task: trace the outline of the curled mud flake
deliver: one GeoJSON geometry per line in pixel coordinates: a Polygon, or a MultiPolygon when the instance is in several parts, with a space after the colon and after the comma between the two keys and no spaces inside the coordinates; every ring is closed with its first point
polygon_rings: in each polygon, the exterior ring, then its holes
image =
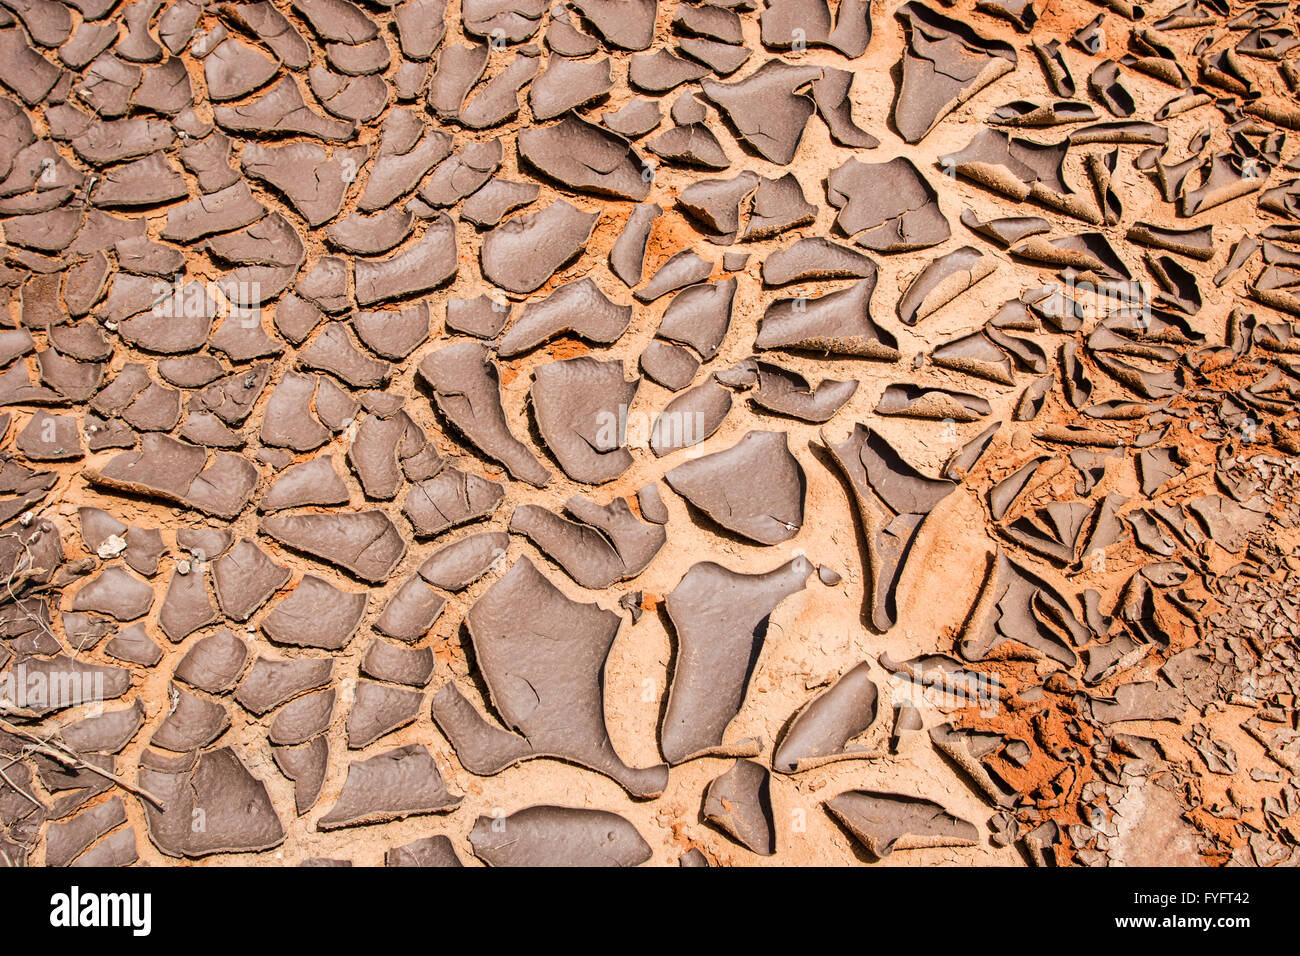
{"type": "Polygon", "coordinates": [[[418,368],[418,377],[433,390],[435,403],[442,414],[474,447],[503,465],[512,476],[539,487],[545,486],[552,477],[524,443],[518,440],[510,430],[501,401],[498,370],[486,347],[479,343],[463,343],[444,347],[426,356],[418,368]]]}
{"type": "Polygon", "coordinates": [[[252,852],[268,849],[282,843],[285,834],[265,785],[251,775],[233,749],[226,748],[200,753],[191,768],[164,770],[142,765],[139,772],[139,784],[161,799],[166,809],[162,810],[145,802],[145,816],[151,841],[167,856],[199,858],[217,853],[252,852]],[[204,827],[192,826],[197,817],[204,819],[204,827]]]}
{"type": "Polygon", "coordinates": [[[711,130],[701,122],[675,126],[646,143],[646,147],[650,152],[668,162],[708,169],[725,169],[730,163],[721,144],[711,130]]]}
{"type": "Polygon", "coordinates": [[[838,278],[874,278],[877,274],[877,266],[868,256],[819,236],[798,240],[788,247],[770,253],[762,262],[762,278],[765,285],[778,286],[804,281],[838,278]]]}
{"type": "Polygon", "coordinates": [[[243,457],[231,453],[217,452],[207,466],[193,481],[181,501],[184,505],[219,518],[234,519],[247,505],[259,479],[259,474],[255,466],[243,457]]]}
{"type": "Polygon", "coordinates": [[[535,121],[544,121],[558,117],[569,110],[585,106],[606,95],[613,87],[609,57],[585,61],[559,57],[548,61],[546,68],[534,81],[529,92],[529,102],[535,121]]]}
{"type": "Polygon", "coordinates": [[[1100,123],[1077,129],[1069,134],[1069,144],[1074,145],[1084,145],[1096,143],[1143,144],[1164,145],[1168,140],[1168,131],[1166,127],[1145,121],[1116,121],[1100,123]]]}
{"type": "Polygon", "coordinates": [[[878,693],[865,662],[845,673],[829,688],[817,696],[798,712],[776,747],[773,758],[773,768],[782,773],[797,773],[831,761],[861,757],[871,753],[860,746],[849,746],[849,742],[866,731],[876,719],[878,693]]]}
{"type": "Polygon", "coordinates": [[[174,643],[178,643],[190,634],[218,619],[218,614],[209,597],[205,580],[207,570],[199,569],[182,574],[174,570],[158,615],[158,624],[165,635],[174,643]]]}
{"type": "Polygon", "coordinates": [[[751,739],[724,745],[725,731],[744,703],[752,671],[766,637],[770,616],[783,599],[803,589],[814,568],[802,555],[769,572],[751,575],[735,572],[711,562],[695,564],[666,598],[666,608],[676,634],[677,654],[661,731],[661,748],[671,766],[708,754],[756,755],[760,745],[751,739]]]}
{"type": "MultiPolygon", "coordinates": [[[[533,806],[506,816],[479,816],[469,836],[475,855],[489,865],[496,867],[587,867],[636,866],[651,859],[652,850],[633,825],[621,816],[609,811],[551,806],[533,806]]],[[[596,0],[584,0],[590,6],[596,0]]]]}
{"type": "Polygon", "coordinates": [[[482,339],[492,339],[499,335],[510,317],[511,308],[510,304],[485,294],[472,299],[448,299],[445,323],[448,331],[470,335],[482,339]]]}
{"type": "Polygon", "coordinates": [[[728,9],[721,6],[680,4],[674,14],[673,25],[678,31],[691,35],[709,38],[723,43],[734,44],[743,44],[742,20],[737,10],[728,9]]]}
{"type": "Polygon", "coordinates": [[[66,725],[60,729],[59,736],[66,746],[79,753],[118,753],[131,741],[144,723],[145,711],[143,700],[138,697],[130,707],[83,718],[66,725]]]}
{"type": "MultiPolygon", "coordinates": [[[[295,294],[317,310],[335,314],[346,311],[352,304],[348,289],[349,272],[347,262],[340,257],[323,255],[304,273],[295,286],[295,294]]],[[[315,326],[308,323],[297,334],[299,342],[315,326]]],[[[300,321],[306,321],[305,316],[299,316],[300,321]]],[[[318,322],[320,318],[318,314],[313,321],[318,322]]]]}
{"type": "Polygon", "coordinates": [[[275,386],[265,407],[259,437],[264,445],[291,449],[297,452],[307,452],[317,448],[329,441],[330,433],[311,413],[311,403],[317,388],[317,377],[289,372],[275,386]]]}
{"type": "Polygon", "coordinates": [[[821,67],[791,64],[773,58],[743,80],[727,83],[704,78],[700,84],[703,95],[725,115],[744,143],[770,162],[785,166],[793,160],[808,120],[816,108],[812,97],[805,92],[813,81],[822,78],[821,67]]]}
{"type": "Polygon", "coordinates": [[[361,664],[361,673],[379,680],[421,688],[427,685],[434,672],[435,660],[431,647],[419,648],[401,647],[382,640],[374,640],[370,646],[361,664]]]}
{"type": "Polygon", "coordinates": [[[1090,232],[1051,240],[1035,236],[1022,241],[1009,249],[1012,255],[1041,264],[1092,272],[1105,278],[1123,280],[1131,279],[1131,272],[1103,233],[1090,232]]]}
{"type": "Polygon", "coordinates": [[[423,562],[419,569],[420,576],[434,586],[447,591],[463,590],[488,571],[508,547],[508,535],[501,532],[483,532],[474,534],[442,547],[423,562]]]}
{"type": "Polygon", "coordinates": [[[435,208],[450,207],[480,189],[499,168],[503,158],[503,149],[499,138],[486,142],[468,142],[458,151],[440,163],[421,189],[419,195],[424,202],[435,208]]]}
{"type": "Polygon", "coordinates": [[[258,97],[238,106],[218,106],[213,109],[213,118],[217,125],[231,132],[264,137],[298,134],[314,137],[330,142],[340,142],[352,139],[356,135],[357,125],[354,121],[328,117],[317,112],[305,102],[298,84],[292,77],[285,75],[258,97]]]}
{"type": "Polygon", "coordinates": [[[333,456],[324,455],[289,467],[274,477],[258,503],[258,510],[266,513],[310,505],[328,506],[348,504],[349,494],[346,486],[333,465],[333,456]]]}
{"type": "Polygon", "coordinates": [[[325,686],[330,682],[333,671],[333,660],[326,658],[295,658],[287,661],[260,657],[255,660],[234,694],[235,700],[252,713],[260,716],[304,692],[325,686]]]}
{"type": "Polygon", "coordinates": [[[658,338],[690,346],[706,361],[715,357],[730,325],[737,281],[734,277],[714,283],[703,283],[689,287],[677,293],[667,307],[657,333],[658,338]]]}
{"type": "Polygon", "coordinates": [[[505,494],[504,487],[500,484],[456,468],[447,468],[435,477],[417,482],[410,490],[402,507],[403,513],[411,522],[415,535],[430,537],[456,526],[488,516],[500,506],[505,494]]]}
{"type": "Polygon", "coordinates": [[[1148,271],[1155,278],[1158,288],[1154,299],[1158,305],[1181,312],[1188,315],[1193,315],[1200,311],[1203,301],[1199,286],[1195,275],[1170,256],[1156,256],[1149,253],[1144,257],[1148,271]]]}
{"type": "MultiPolygon", "coordinates": [[[[1158,34],[1147,28],[1136,28],[1130,33],[1129,44],[1130,52],[1120,59],[1124,66],[1138,71],[1177,88],[1185,90],[1190,88],[1192,84],[1180,61],[1183,55],[1165,43],[1158,34]]],[[[1238,44],[1237,51],[1242,52],[1242,46],[1250,40],[1251,34],[1238,44]]]]}
{"type": "Polygon", "coordinates": [[[393,368],[389,363],[377,360],[361,351],[348,335],[343,322],[331,322],[325,326],[306,348],[298,352],[298,360],[304,367],[328,372],[354,388],[372,388],[385,386],[393,373],[393,368]]]}
{"type": "MultiPolygon", "coordinates": [[[[105,366],[97,363],[80,363],[59,354],[52,349],[37,351],[37,360],[41,383],[51,388],[64,400],[71,402],[83,402],[89,399],[99,386],[105,366]]],[[[62,433],[68,434],[66,423],[62,433]]]]}
{"type": "Polygon", "coordinates": [[[167,163],[162,153],[153,153],[148,156],[113,168],[106,172],[92,190],[92,200],[100,208],[152,206],[184,198],[188,195],[184,180],[180,173],[167,163]]]}
{"type": "Polygon", "coordinates": [[[326,235],[331,244],[351,254],[361,256],[373,256],[388,252],[406,239],[414,228],[414,216],[408,211],[398,206],[391,206],[369,216],[354,212],[332,224],[326,229],[326,235]]]}
{"type": "Polygon", "coordinates": [[[102,836],[127,821],[125,806],[120,796],[115,796],[99,806],[84,811],[68,820],[51,823],[47,831],[45,841],[45,865],[52,867],[68,866],[102,836]]]}
{"type": "Polygon", "coordinates": [[[631,100],[618,110],[606,113],[601,117],[604,125],[614,132],[629,139],[634,139],[642,136],[657,128],[662,118],[658,103],[653,100],[638,97],[631,100]]]}
{"type": "Polygon", "coordinates": [[[816,298],[802,296],[775,300],[766,310],[760,322],[754,348],[761,350],[780,349],[821,352],[889,361],[894,361],[901,357],[895,336],[890,332],[877,326],[870,314],[870,302],[876,283],[874,275],[845,289],[816,298]]]}
{"type": "Polygon", "coordinates": [[[768,362],[757,361],[758,388],[751,397],[755,405],[769,411],[818,424],[828,421],[854,394],[858,387],[858,380],[839,381],[825,378],[814,389],[805,378],[797,373],[768,362]]]}
{"type": "Polygon", "coordinates": [[[1032,0],[976,0],[975,9],[984,12],[1012,23],[1020,33],[1029,33],[1039,18],[1032,0]]]}
{"type": "Polygon", "coordinates": [[[936,192],[910,160],[900,157],[882,164],[866,164],[854,159],[831,171],[827,181],[827,193],[830,204],[838,209],[836,225],[857,244],[876,251],[888,253],[921,249],[943,242],[950,234],[950,227],[939,206],[936,192]]]}
{"type": "Polygon", "coordinates": [[[640,514],[646,520],[661,525],[666,525],[669,519],[669,514],[664,504],[657,483],[652,483],[641,488],[637,493],[638,503],[640,514]]]}
{"type": "Polygon", "coordinates": [[[760,18],[761,40],[764,46],[773,49],[801,49],[801,45],[831,47],[850,59],[858,58],[866,51],[872,35],[871,0],[855,0],[837,5],[833,21],[831,6],[826,0],[776,0],[768,3],[760,18]]]}
{"type": "Polygon", "coordinates": [[[856,149],[869,149],[879,147],[879,139],[859,127],[853,118],[850,94],[854,74],[850,71],[824,67],[822,77],[812,82],[813,99],[818,113],[826,124],[831,138],[840,145],[856,149]]]}
{"type": "MultiPolygon", "coordinates": [[[[310,47],[295,26],[269,2],[242,3],[238,7],[224,9],[223,14],[230,17],[264,42],[286,67],[293,70],[305,70],[310,62],[310,47]]],[[[200,10],[192,3],[177,3],[168,7],[159,19],[159,31],[164,43],[172,53],[178,55],[192,35],[200,10]],[[174,29],[164,28],[164,20],[174,29]],[[168,44],[169,35],[175,39],[168,44]]]]}
{"type": "Polygon", "coordinates": [[[425,131],[424,123],[414,110],[394,109],[384,121],[378,150],[356,208],[362,212],[376,212],[392,205],[404,195],[414,189],[429,171],[452,153],[453,137],[443,130],[425,131]]]}
{"type": "Polygon", "coordinates": [[[138,860],[138,853],[136,835],[133,827],[128,827],[110,835],[96,844],[74,861],[70,866],[98,868],[130,866],[138,860]]]}
{"type": "Polygon", "coordinates": [[[1080,646],[1089,640],[1087,631],[1064,596],[1051,585],[1002,553],[991,562],[987,579],[957,646],[963,658],[970,661],[984,660],[1008,642],[1020,645],[1069,669],[1078,662],[1073,646],[1080,646]]]}
{"type": "Polygon", "coordinates": [[[223,101],[240,99],[267,83],[275,76],[279,68],[275,60],[256,48],[230,38],[221,43],[203,59],[203,70],[209,98],[215,101],[223,101]]]}
{"type": "Polygon", "coordinates": [[[1017,243],[1023,239],[1050,231],[1051,225],[1046,219],[1031,216],[1021,217],[1004,217],[981,221],[972,210],[967,209],[962,213],[961,222],[967,228],[1005,248],[1017,243]]]}
{"type": "Polygon", "coordinates": [[[336,694],[333,688],[325,691],[306,695],[291,702],[278,712],[270,726],[268,737],[271,744],[277,746],[295,746],[305,743],[328,729],[332,716],[336,694]]]}
{"type": "Polygon", "coordinates": [[[896,591],[908,556],[925,519],[956,486],[954,481],[927,478],[906,462],[878,435],[859,423],[846,440],[837,444],[823,438],[836,463],[851,486],[854,503],[866,540],[867,552],[864,570],[868,584],[864,596],[864,616],[873,629],[882,633],[890,629],[898,619],[896,591]]]}
{"type": "Polygon", "coordinates": [[[712,271],[712,264],[703,259],[692,250],[683,250],[675,254],[662,265],[641,290],[634,292],[634,298],[643,303],[651,302],[670,292],[701,282],[708,278],[712,271]]]}
{"type": "Polygon", "coordinates": [[[711,242],[726,244],[733,242],[740,233],[744,206],[758,188],[761,178],[754,171],[747,170],[730,179],[699,180],[684,188],[678,198],[679,205],[699,223],[709,230],[705,235],[711,242]]]}
{"type": "Polygon", "coordinates": [[[384,259],[357,259],[354,263],[356,302],[363,307],[427,292],[441,286],[456,275],[458,267],[455,236],[455,225],[448,216],[440,214],[428,226],[423,236],[412,245],[384,259]]]}
{"type": "Polygon", "coordinates": [[[934,387],[904,383],[890,385],[885,390],[875,409],[875,414],[889,416],[902,416],[940,421],[971,422],[991,414],[991,407],[988,401],[981,396],[934,387]]]}
{"type": "Polygon", "coordinates": [[[412,575],[402,584],[385,605],[383,611],[374,623],[375,628],[387,636],[409,643],[413,643],[423,637],[436,621],[447,601],[418,575],[412,575]]]}
{"type": "Polygon", "coordinates": [[[778,544],[794,536],[802,525],[806,480],[802,469],[788,447],[788,436],[782,432],[751,431],[730,449],[691,460],[669,471],[664,477],[671,488],[722,526],[760,544],[778,544]]]}
{"type": "Polygon", "coordinates": [[[346,725],[349,749],[360,749],[391,732],[414,721],[418,713],[423,696],[422,692],[392,687],[384,684],[364,680],[357,683],[354,702],[348,716],[346,725]]]}
{"type": "Polygon", "coordinates": [[[940,15],[918,3],[908,2],[894,13],[903,25],[907,43],[902,62],[902,79],[893,110],[894,126],[907,143],[917,143],[927,135],[949,112],[1003,75],[1015,69],[1019,59],[1011,44],[982,37],[964,23],[940,15]]]}
{"type": "Polygon", "coordinates": [[[913,325],[952,301],[980,281],[993,273],[997,267],[994,259],[969,246],[965,246],[932,261],[913,279],[899,299],[898,318],[907,325],[913,325]]]}
{"type": "Polygon", "coordinates": [[[378,34],[378,25],[359,7],[347,0],[293,0],[292,7],[305,18],[315,32],[325,40],[348,44],[361,44],[375,39],[378,34]]]}
{"type": "Polygon", "coordinates": [[[272,641],[278,644],[336,650],[344,648],[357,630],[365,613],[367,598],[366,592],[352,592],[341,589],[318,577],[307,573],[289,596],[274,607],[261,623],[261,629],[272,641]]]}
{"type": "Polygon", "coordinates": [[[106,614],[119,621],[133,620],[146,614],[152,605],[154,596],[151,588],[144,582],[130,574],[126,569],[115,564],[106,568],[77,592],[70,605],[72,611],[88,611],[106,614]]]}
{"type": "Polygon", "coordinates": [[[511,518],[510,530],[524,535],[582,586],[595,590],[603,589],[618,581],[630,579],[642,572],[666,542],[666,531],[657,524],[644,524],[636,519],[625,499],[617,498],[603,507],[580,496],[574,496],[566,502],[565,510],[577,520],[570,520],[539,506],[526,504],[518,507],[511,518]]]}
{"type": "Polygon", "coordinates": [[[657,94],[669,92],[684,83],[692,83],[709,75],[709,69],[691,60],[679,57],[664,48],[650,53],[631,56],[628,71],[628,79],[631,86],[639,90],[657,94]]]}
{"type": "Polygon", "coordinates": [[[752,760],[736,760],[728,771],[711,781],[705,793],[702,813],[705,819],[721,829],[739,844],[762,856],[772,856],[776,851],[776,835],[770,796],[770,772],[764,767],[752,760]]]}
{"type": "Polygon", "coordinates": [[[575,0],[574,7],[594,28],[608,45],[620,49],[633,51],[646,50],[652,43],[658,9],[657,0],[575,0]]]}
{"type": "Polygon", "coordinates": [[[366,42],[355,44],[329,43],[325,47],[326,58],[330,66],[338,72],[351,76],[359,76],[383,72],[390,63],[388,47],[379,37],[366,42]]]}
{"type": "Polygon", "coordinates": [[[1075,195],[1064,179],[1064,163],[1069,147],[1081,130],[1056,143],[1040,143],[1013,136],[1005,130],[986,127],[975,135],[963,150],[939,157],[939,164],[946,174],[963,176],[996,193],[1018,201],[1031,198],[1053,209],[1089,222],[1098,222],[1098,212],[1075,195]]]}
{"type": "Polygon", "coordinates": [[[388,849],[385,854],[385,867],[463,867],[450,839],[441,833],[388,849]]]}
{"type": "Polygon", "coordinates": [[[689,349],[654,339],[640,355],[639,366],[644,375],[656,383],[672,391],[678,391],[690,384],[699,368],[701,360],[689,349]]]}
{"type": "Polygon", "coordinates": [[[27,425],[15,436],[14,445],[28,461],[65,461],[78,459],[84,456],[81,438],[76,419],[70,417],[50,415],[44,412],[36,412],[29,420],[27,425]]]}
{"type": "Polygon", "coordinates": [[[458,119],[469,91],[483,74],[487,65],[490,51],[488,44],[445,45],[437,56],[437,65],[431,76],[426,100],[429,108],[442,122],[458,119]]]}
{"type": "Polygon", "coordinates": [[[1014,385],[1013,368],[1011,358],[1005,351],[998,347],[985,331],[979,331],[952,340],[936,347],[930,354],[931,361],[938,367],[950,369],[1005,385],[1014,385]]]}
{"type": "Polygon", "coordinates": [[[352,761],[340,797],[331,810],[317,821],[317,829],[324,830],[401,819],[412,815],[451,811],[463,798],[449,794],[433,759],[424,746],[408,745],[364,760],[352,761]]]}
{"type": "Polygon", "coordinates": [[[156,665],[162,658],[162,650],[148,635],[142,623],[123,629],[108,642],[104,649],[107,655],[117,660],[149,667],[156,665]]]}
{"type": "Polygon", "coordinates": [[[586,122],[574,114],[570,113],[553,126],[522,129],[516,137],[520,157],[537,170],[570,190],[638,202],[645,200],[649,192],[651,178],[642,174],[648,168],[624,138],[606,129],[586,122]]]}
{"type": "Polygon", "coordinates": [[[461,219],[482,228],[494,227],[500,223],[509,212],[532,203],[540,195],[540,187],[534,183],[517,182],[494,176],[462,206],[461,219]]]}
{"type": "Polygon", "coordinates": [[[748,221],[739,238],[744,241],[763,239],[812,223],[817,213],[817,207],[807,201],[799,181],[791,172],[776,179],[761,177],[754,195],[748,221]]]}
{"type": "Polygon", "coordinates": [[[398,460],[403,456],[410,457],[423,443],[419,430],[404,412],[399,412],[390,418],[382,418],[374,414],[367,415],[356,430],[348,451],[348,460],[358,478],[367,499],[392,500],[400,491],[404,483],[398,460]]]}
{"type": "Polygon", "coordinates": [[[990,115],[988,122],[997,125],[1025,128],[1038,128],[1082,122],[1093,122],[1099,117],[1089,104],[1070,100],[1060,100],[1041,104],[1027,100],[1016,100],[999,107],[990,115]]]}
{"type": "Polygon", "coordinates": [[[660,795],[667,781],[667,768],[662,765],[641,769],[627,766],[614,751],[605,722],[603,674],[608,654],[622,619],[615,613],[568,599],[525,558],[520,558],[505,576],[493,584],[473,606],[466,619],[478,664],[489,690],[492,707],[512,734],[489,723],[452,683],[445,686],[433,699],[433,719],[452,743],[463,765],[473,773],[494,774],[517,761],[534,757],[555,757],[577,763],[610,777],[638,798],[660,795]]]}
{"type": "Polygon", "coordinates": [[[322,735],[313,738],[304,746],[295,748],[277,747],[272,751],[277,767],[293,783],[296,814],[302,816],[310,810],[318,798],[323,785],[328,766],[329,748],[327,738],[322,735]]]}
{"type": "Polygon", "coordinates": [[[509,219],[486,234],[480,251],[484,277],[498,287],[517,294],[530,293],[541,287],[564,265],[582,254],[600,216],[599,212],[588,213],[562,199],[537,212],[509,219]]]}
{"type": "Polygon", "coordinates": [[[175,673],[175,678],[210,694],[223,693],[233,687],[248,659],[247,644],[228,630],[222,630],[215,634],[202,638],[190,648],[177,666],[175,673]]]}
{"type": "Polygon", "coordinates": [[[894,850],[949,846],[973,846],[980,838],[974,825],[947,812],[940,804],[922,798],[898,794],[855,790],[843,793],[825,802],[824,806],[833,817],[844,826],[865,849],[878,859],[887,856],[894,850]]]}
{"type": "Polygon", "coordinates": [[[537,74],[537,70],[541,68],[536,47],[525,47],[515,54],[503,70],[484,84],[473,98],[460,108],[459,124],[473,130],[483,130],[513,120],[519,113],[519,93],[537,74]]]}
{"type": "Polygon", "coordinates": [[[1133,96],[1119,79],[1119,65],[1115,60],[1107,59],[1094,69],[1088,80],[1089,94],[1114,116],[1124,118],[1131,116],[1137,110],[1133,96]]]}
{"type": "Polygon", "coordinates": [[[497,352],[503,358],[512,358],[522,354],[558,335],[568,333],[587,341],[602,345],[612,344],[622,335],[631,321],[633,307],[614,304],[590,278],[584,278],[560,286],[544,299],[531,301],[525,304],[520,314],[499,342],[497,352]]]}
{"type": "Polygon", "coordinates": [[[673,399],[655,419],[650,432],[650,448],[658,458],[680,449],[699,444],[713,435],[722,424],[732,406],[732,395],[712,377],[706,381],[673,399]]]}
{"type": "Polygon", "coordinates": [[[618,238],[611,248],[609,258],[611,269],[625,285],[631,287],[639,284],[643,275],[646,246],[653,223],[664,212],[658,204],[642,203],[635,207],[618,238]]]}
{"type": "Polygon", "coordinates": [[[1000,522],[1018,497],[1034,478],[1041,467],[1052,459],[1049,455],[1040,455],[1040,457],[1032,459],[993,486],[988,492],[988,510],[996,522],[1000,522]]]}
{"type": "Polygon", "coordinates": [[[272,515],[261,519],[261,529],[286,546],[347,570],[365,582],[377,584],[387,580],[406,552],[407,543],[392,521],[384,512],[372,510],[345,514],[314,514],[272,515]]]}
{"type": "Polygon", "coordinates": [[[1165,227],[1146,222],[1138,222],[1127,230],[1126,237],[1129,241],[1156,248],[1166,250],[1201,261],[1208,261],[1213,258],[1215,247],[1213,239],[1213,225],[1207,224],[1203,226],[1185,229],[1165,227]]]}
{"type": "Polygon", "coordinates": [[[536,372],[530,398],[541,437],[566,474],[575,480],[590,484],[598,484],[615,479],[632,465],[632,455],[626,450],[628,412],[640,380],[625,381],[622,363],[618,361],[605,362],[586,356],[542,365],[536,372]]]}
{"type": "Polygon", "coordinates": [[[237,621],[245,621],[275,593],[286,585],[290,578],[289,570],[274,563],[266,553],[250,538],[244,537],[229,551],[216,560],[213,567],[214,587],[219,605],[226,616],[237,621]]]}
{"type": "Polygon", "coordinates": [[[230,724],[229,714],[221,704],[193,695],[172,683],[171,688],[171,708],[167,716],[149,740],[150,746],[179,753],[187,753],[205,747],[223,734],[230,724]]]}

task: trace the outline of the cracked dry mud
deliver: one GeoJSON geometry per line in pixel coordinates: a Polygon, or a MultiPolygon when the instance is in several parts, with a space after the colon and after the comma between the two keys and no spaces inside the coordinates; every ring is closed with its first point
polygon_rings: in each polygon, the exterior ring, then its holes
{"type": "Polygon", "coordinates": [[[1298,862],[1300,482],[1300,74],[1295,12],[1286,3],[991,0],[703,0],[260,0],[0,0],[0,684],[0,862],[19,865],[1074,864],[1292,864],[1298,862]]]}

